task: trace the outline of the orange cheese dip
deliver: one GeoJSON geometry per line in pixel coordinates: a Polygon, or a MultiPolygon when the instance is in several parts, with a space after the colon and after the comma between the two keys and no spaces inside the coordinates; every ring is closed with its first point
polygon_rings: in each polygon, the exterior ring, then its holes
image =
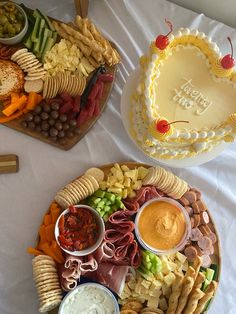
{"type": "Polygon", "coordinates": [[[138,227],[140,236],[145,243],[155,249],[160,250],[168,250],[172,249],[178,245],[184,237],[187,226],[186,225],[186,221],[184,215],[180,209],[176,206],[167,202],[163,201],[156,201],[148,205],[143,209],[138,221],[138,227]]]}

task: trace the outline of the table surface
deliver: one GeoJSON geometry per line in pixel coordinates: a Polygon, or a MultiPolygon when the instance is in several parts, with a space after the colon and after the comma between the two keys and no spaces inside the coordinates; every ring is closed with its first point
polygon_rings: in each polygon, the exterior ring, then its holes
{"type": "MultiPolygon", "coordinates": [[[[0,175],[0,198],[1,202],[0,237],[1,241],[0,250],[0,314],[31,314],[38,313],[38,301],[32,277],[31,256],[26,254],[26,247],[34,245],[38,228],[43,216],[55,194],[59,189],[90,166],[119,161],[135,160],[141,162],[151,163],[134,145],[125,132],[120,115],[120,97],[125,83],[130,72],[137,66],[139,57],[145,52],[150,42],[158,34],[166,30],[163,22],[166,17],[173,22],[175,29],[182,27],[197,28],[209,35],[217,42],[223,53],[227,52],[228,47],[225,36],[231,36],[232,40],[236,43],[236,35],[234,29],[163,0],[99,0],[90,1],[89,15],[92,19],[103,31],[105,35],[115,42],[122,56],[122,62],[119,66],[117,77],[107,108],[100,119],[88,134],[73,148],[69,151],[65,152],[0,125],[0,154],[16,153],[20,159],[20,171],[16,174],[0,175]]],[[[236,182],[234,174],[236,161],[236,143],[233,143],[227,150],[214,160],[201,166],[184,169],[172,169],[175,174],[179,175],[192,185],[202,190],[207,204],[216,223],[220,235],[222,255],[222,275],[219,289],[209,313],[236,314],[235,284],[236,280],[236,248],[235,241],[236,219],[236,202],[233,189],[236,182]]],[[[67,21],[71,20],[74,15],[73,0],[50,0],[50,6],[49,1],[27,0],[25,4],[40,8],[53,17],[67,21]]]]}

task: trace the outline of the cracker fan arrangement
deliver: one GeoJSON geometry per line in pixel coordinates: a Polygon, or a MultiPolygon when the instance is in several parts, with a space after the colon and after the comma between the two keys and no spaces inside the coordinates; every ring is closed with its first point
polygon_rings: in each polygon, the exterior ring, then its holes
{"type": "Polygon", "coordinates": [[[128,163],[107,165],[99,168],[90,168],[83,174],[57,192],[51,205],[45,214],[38,232],[38,240],[35,247],[29,247],[27,252],[34,256],[32,262],[34,279],[39,299],[39,311],[43,313],[54,310],[53,313],[68,314],[78,313],[127,314],[172,314],[200,314],[206,311],[217,289],[219,278],[220,264],[218,236],[206,205],[199,190],[191,186],[186,182],[163,168],[128,162],[128,163]]]}
{"type": "Polygon", "coordinates": [[[76,16],[75,21],[67,24],[49,18],[37,9],[33,11],[22,4],[18,5],[12,2],[0,3],[0,113],[0,122],[10,127],[63,149],[69,149],[85,134],[98,118],[105,105],[114,80],[115,66],[121,60],[117,51],[90,20],[76,16]]]}

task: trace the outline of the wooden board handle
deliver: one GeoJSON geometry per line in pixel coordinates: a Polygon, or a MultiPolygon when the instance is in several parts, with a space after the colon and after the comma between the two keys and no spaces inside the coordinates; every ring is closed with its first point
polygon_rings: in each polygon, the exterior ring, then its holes
{"type": "Polygon", "coordinates": [[[0,156],[0,174],[7,173],[13,173],[18,172],[19,168],[19,161],[18,156],[11,154],[7,155],[4,155],[0,156]]]}
{"type": "Polygon", "coordinates": [[[88,13],[89,1],[90,0],[74,0],[75,10],[76,8],[76,14],[80,15],[82,18],[86,18],[88,13]]]}

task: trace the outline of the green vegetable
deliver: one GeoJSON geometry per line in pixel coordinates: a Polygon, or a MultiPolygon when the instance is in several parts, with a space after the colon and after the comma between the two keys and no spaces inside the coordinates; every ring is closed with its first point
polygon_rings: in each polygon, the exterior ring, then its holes
{"type": "Polygon", "coordinates": [[[37,16],[33,31],[31,35],[31,38],[32,42],[37,42],[38,38],[38,35],[40,23],[40,18],[38,17],[37,16]]]}
{"type": "Polygon", "coordinates": [[[211,269],[212,268],[207,268],[205,272],[205,277],[206,277],[204,282],[202,286],[202,291],[205,291],[213,279],[215,274],[215,270],[211,269]]]}
{"type": "Polygon", "coordinates": [[[140,272],[145,274],[150,273],[153,275],[157,274],[157,273],[161,272],[162,268],[162,263],[159,257],[150,251],[144,250],[142,252],[142,260],[141,265],[138,270],[142,271],[140,272]]]}
{"type": "Polygon", "coordinates": [[[217,280],[218,274],[218,265],[216,264],[211,264],[210,268],[214,270],[213,280],[217,280]]]}
{"type": "Polygon", "coordinates": [[[86,199],[86,204],[96,209],[99,213],[102,218],[103,216],[104,221],[107,221],[110,215],[114,212],[121,208],[125,210],[125,207],[121,200],[121,198],[112,193],[100,190],[97,190],[94,194],[86,199]]]}

